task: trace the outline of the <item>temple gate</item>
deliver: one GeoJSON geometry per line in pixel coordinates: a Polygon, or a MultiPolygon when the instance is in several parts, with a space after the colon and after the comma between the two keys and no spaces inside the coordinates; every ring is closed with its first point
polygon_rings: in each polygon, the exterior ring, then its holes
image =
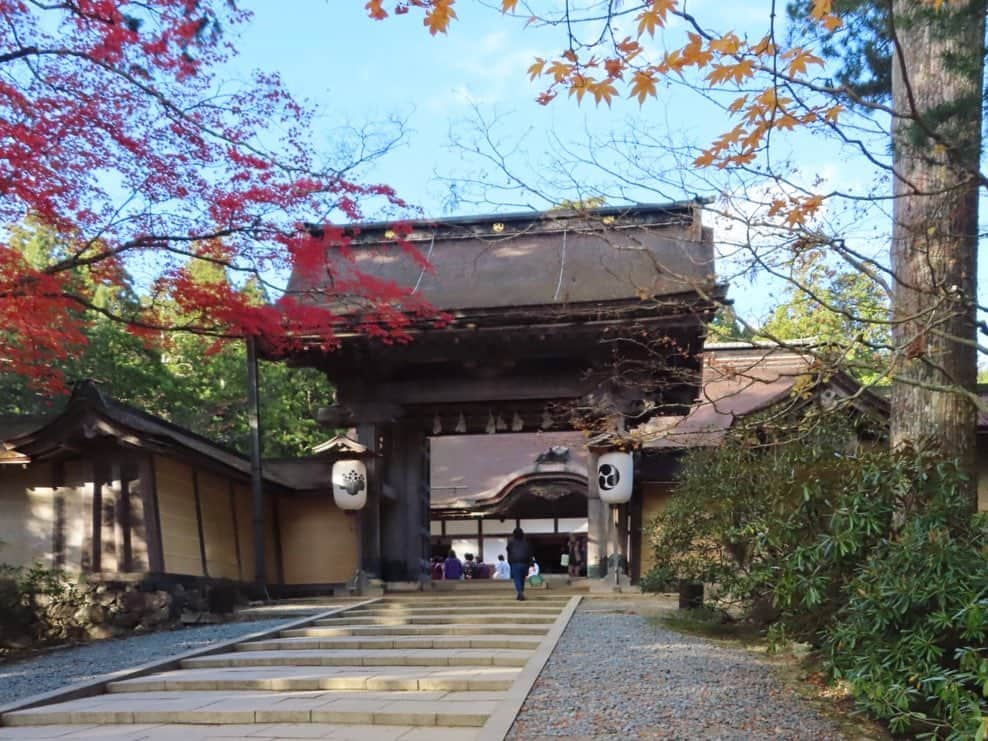
{"type": "MultiPolygon", "coordinates": [[[[355,426],[360,442],[378,454],[371,466],[368,505],[362,512],[362,566],[366,573],[390,582],[422,579],[430,554],[429,437],[458,434],[506,434],[544,430],[586,429],[595,433],[659,415],[682,414],[696,398],[705,328],[722,290],[714,281],[712,233],[701,225],[699,204],[685,203],[457,218],[412,223],[410,237],[433,267],[426,271],[397,246],[389,224],[360,225],[353,247],[357,269],[405,287],[451,317],[445,326],[418,325],[408,344],[384,344],[356,331],[342,336],[341,347],[326,353],[315,344],[289,361],[322,369],[337,387],[337,404],[321,413],[327,426],[355,426]]],[[[613,517],[596,495],[594,456],[589,459],[587,556],[590,576],[598,575],[608,556],[622,547],[619,529],[629,516],[613,517]]],[[[314,286],[295,274],[288,290],[301,295],[314,286]]],[[[345,276],[349,264],[340,260],[332,269],[345,276]]]]}

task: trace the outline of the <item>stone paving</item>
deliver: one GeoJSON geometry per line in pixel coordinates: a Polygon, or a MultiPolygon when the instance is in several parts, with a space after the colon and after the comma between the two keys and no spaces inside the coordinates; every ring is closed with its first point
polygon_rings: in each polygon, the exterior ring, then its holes
{"type": "Polygon", "coordinates": [[[568,597],[545,595],[520,603],[507,596],[436,596],[390,598],[364,605],[264,639],[243,642],[230,652],[185,659],[179,669],[110,683],[105,694],[6,713],[0,738],[100,738],[125,739],[266,738],[403,739],[465,740],[481,738],[482,728],[506,699],[519,693],[515,686],[533,655],[546,656],[567,614],[568,597]]]}

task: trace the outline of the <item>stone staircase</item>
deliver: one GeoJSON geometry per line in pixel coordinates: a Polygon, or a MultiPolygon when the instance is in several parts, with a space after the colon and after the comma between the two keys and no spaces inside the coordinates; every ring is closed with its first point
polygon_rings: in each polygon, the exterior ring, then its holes
{"type": "Polygon", "coordinates": [[[10,712],[3,715],[0,738],[112,738],[116,739],[271,738],[393,739],[483,739],[501,738],[579,599],[545,592],[522,603],[502,595],[410,595],[378,600],[265,638],[238,643],[229,652],[185,658],[175,670],[108,683],[104,694],[10,712]]]}

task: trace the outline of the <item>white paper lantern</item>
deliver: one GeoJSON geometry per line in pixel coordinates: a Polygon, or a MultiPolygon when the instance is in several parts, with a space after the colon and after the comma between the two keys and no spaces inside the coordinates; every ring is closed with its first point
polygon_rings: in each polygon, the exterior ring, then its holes
{"type": "Polygon", "coordinates": [[[600,456],[597,465],[597,485],[600,499],[607,504],[622,504],[628,502],[632,497],[634,464],[632,453],[610,452],[600,456]]]}
{"type": "Polygon", "coordinates": [[[364,461],[353,459],[334,461],[332,469],[332,485],[335,503],[343,510],[358,510],[365,506],[367,498],[367,471],[364,461]]]}

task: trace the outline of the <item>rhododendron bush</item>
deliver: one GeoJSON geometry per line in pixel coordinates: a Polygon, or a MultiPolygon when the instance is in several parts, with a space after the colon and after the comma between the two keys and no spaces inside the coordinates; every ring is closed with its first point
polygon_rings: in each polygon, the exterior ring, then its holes
{"type": "MultiPolygon", "coordinates": [[[[58,3],[0,0],[0,220],[0,372],[27,374],[41,387],[55,391],[64,383],[52,363],[79,350],[84,342],[83,323],[94,312],[126,324],[136,333],[153,337],[177,329],[223,338],[257,335],[271,347],[285,349],[304,335],[329,347],[338,318],[318,306],[324,297],[283,295],[273,281],[297,265],[311,271],[327,271],[326,250],[345,247],[350,236],[330,226],[317,240],[302,228],[302,223],[353,222],[362,218],[359,203],[371,198],[399,209],[404,205],[388,186],[356,183],[321,162],[308,137],[311,114],[291,99],[276,77],[257,73],[249,85],[230,90],[216,71],[235,52],[229,39],[250,16],[228,0],[67,0],[58,3]],[[42,263],[32,262],[11,244],[11,231],[30,216],[58,235],[57,254],[42,263]],[[144,282],[146,300],[124,311],[93,302],[94,289],[125,284],[130,273],[144,282]],[[196,282],[192,268],[198,260],[220,265],[232,275],[232,282],[196,282]],[[237,288],[254,279],[279,298],[275,305],[262,304],[237,288]]],[[[364,300],[374,331],[387,338],[400,338],[412,307],[398,287],[368,280],[359,274],[334,288],[364,300]]]]}

